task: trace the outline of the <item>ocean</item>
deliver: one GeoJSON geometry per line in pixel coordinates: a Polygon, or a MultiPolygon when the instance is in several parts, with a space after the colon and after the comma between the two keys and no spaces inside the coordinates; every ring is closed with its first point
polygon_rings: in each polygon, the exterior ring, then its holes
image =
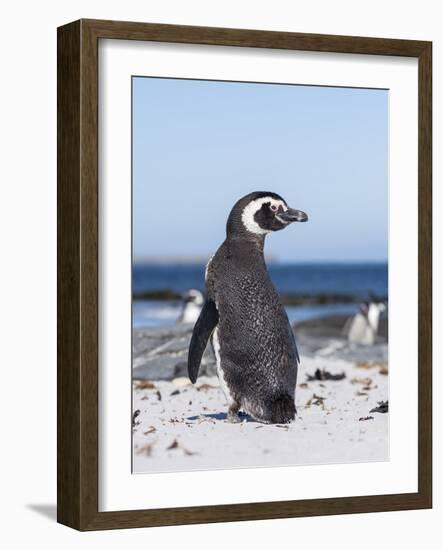
{"type": "MultiPolygon", "coordinates": [[[[270,276],[279,293],[293,295],[349,295],[362,302],[372,295],[386,298],[388,293],[388,263],[271,263],[267,264],[270,276]]],[[[175,293],[181,293],[193,287],[204,291],[204,279],[205,265],[201,263],[135,263],[133,267],[133,294],[138,295],[145,292],[169,290],[175,293]]],[[[179,300],[133,300],[133,326],[138,327],[173,324],[179,316],[182,304],[179,300]]],[[[354,314],[358,308],[358,303],[338,303],[319,305],[286,306],[286,309],[291,322],[300,321],[332,314],[354,314]]]]}

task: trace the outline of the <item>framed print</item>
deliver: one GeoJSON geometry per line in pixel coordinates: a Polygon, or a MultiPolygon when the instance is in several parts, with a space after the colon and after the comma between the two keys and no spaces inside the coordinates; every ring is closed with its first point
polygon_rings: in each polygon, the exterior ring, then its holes
{"type": "Polygon", "coordinates": [[[428,508],[432,506],[431,221],[431,42],[88,20],[81,20],[58,28],[58,521],[79,530],[89,530],[428,508]]]}

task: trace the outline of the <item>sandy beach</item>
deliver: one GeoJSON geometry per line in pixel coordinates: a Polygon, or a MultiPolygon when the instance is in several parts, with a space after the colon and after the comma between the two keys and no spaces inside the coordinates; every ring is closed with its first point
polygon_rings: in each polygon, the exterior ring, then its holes
{"type": "Polygon", "coordinates": [[[203,374],[193,386],[185,375],[187,346],[190,335],[190,326],[134,330],[133,389],[133,469],[134,473],[313,464],[385,461],[389,459],[389,416],[387,412],[388,386],[387,343],[367,347],[348,345],[332,322],[320,329],[323,337],[318,337],[319,323],[297,330],[301,358],[296,395],[298,414],[295,421],[288,425],[267,425],[259,423],[245,415],[240,424],[231,424],[226,421],[227,404],[215,373],[212,352],[207,350],[202,367],[203,374]]]}

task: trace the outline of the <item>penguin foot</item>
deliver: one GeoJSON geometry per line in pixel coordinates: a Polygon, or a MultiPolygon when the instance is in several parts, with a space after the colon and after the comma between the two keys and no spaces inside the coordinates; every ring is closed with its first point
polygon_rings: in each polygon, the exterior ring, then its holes
{"type": "Polygon", "coordinates": [[[227,421],[231,423],[240,423],[241,419],[239,413],[239,407],[237,406],[231,406],[228,410],[227,417],[227,421]]]}
{"type": "Polygon", "coordinates": [[[242,421],[239,414],[237,413],[232,413],[228,412],[227,417],[227,421],[230,423],[239,423],[242,421]]]}

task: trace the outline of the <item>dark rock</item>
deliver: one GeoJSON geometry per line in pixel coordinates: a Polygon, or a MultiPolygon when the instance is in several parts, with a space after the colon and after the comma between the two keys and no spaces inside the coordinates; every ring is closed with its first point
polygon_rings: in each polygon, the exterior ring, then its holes
{"type": "MultiPolygon", "coordinates": [[[[187,376],[187,360],[189,344],[192,334],[193,325],[178,324],[167,327],[155,327],[134,329],[133,334],[133,378],[141,380],[170,380],[176,377],[187,376]]],[[[209,344],[202,359],[200,374],[212,376],[216,373],[215,357],[209,344]]]]}
{"type": "MultiPolygon", "coordinates": [[[[330,315],[299,322],[294,324],[295,329],[297,334],[303,334],[310,337],[333,338],[341,338],[346,339],[346,332],[345,327],[347,322],[353,316],[345,315],[340,315],[330,315]]],[[[380,318],[378,332],[379,342],[386,342],[388,339],[388,321],[387,316],[383,316],[380,318]]]]}
{"type": "MultiPolygon", "coordinates": [[[[280,296],[283,305],[300,306],[316,305],[339,304],[349,304],[353,303],[358,304],[364,302],[367,298],[367,294],[357,293],[358,294],[346,293],[322,292],[312,294],[308,293],[304,294],[300,293],[282,292],[280,296]]],[[[133,293],[133,300],[179,301],[182,299],[182,295],[175,290],[168,288],[158,289],[139,291],[133,293]]],[[[372,296],[371,299],[375,301],[387,301],[387,296],[372,296]]],[[[204,292],[202,288],[199,289],[204,292]]]]}
{"type": "MultiPolygon", "coordinates": [[[[171,326],[161,327],[138,328],[133,330],[133,379],[138,380],[170,380],[176,377],[187,376],[187,361],[189,344],[192,335],[193,325],[185,324],[179,324],[171,326]]],[[[388,359],[388,346],[384,341],[371,346],[363,346],[355,344],[349,344],[342,333],[342,329],[347,318],[346,316],[330,316],[325,318],[299,323],[295,325],[296,340],[300,355],[311,357],[315,356],[334,357],[355,362],[377,362],[386,363],[388,359]]],[[[216,374],[216,362],[210,343],[203,356],[200,371],[201,375],[212,376],[216,374]]]]}

